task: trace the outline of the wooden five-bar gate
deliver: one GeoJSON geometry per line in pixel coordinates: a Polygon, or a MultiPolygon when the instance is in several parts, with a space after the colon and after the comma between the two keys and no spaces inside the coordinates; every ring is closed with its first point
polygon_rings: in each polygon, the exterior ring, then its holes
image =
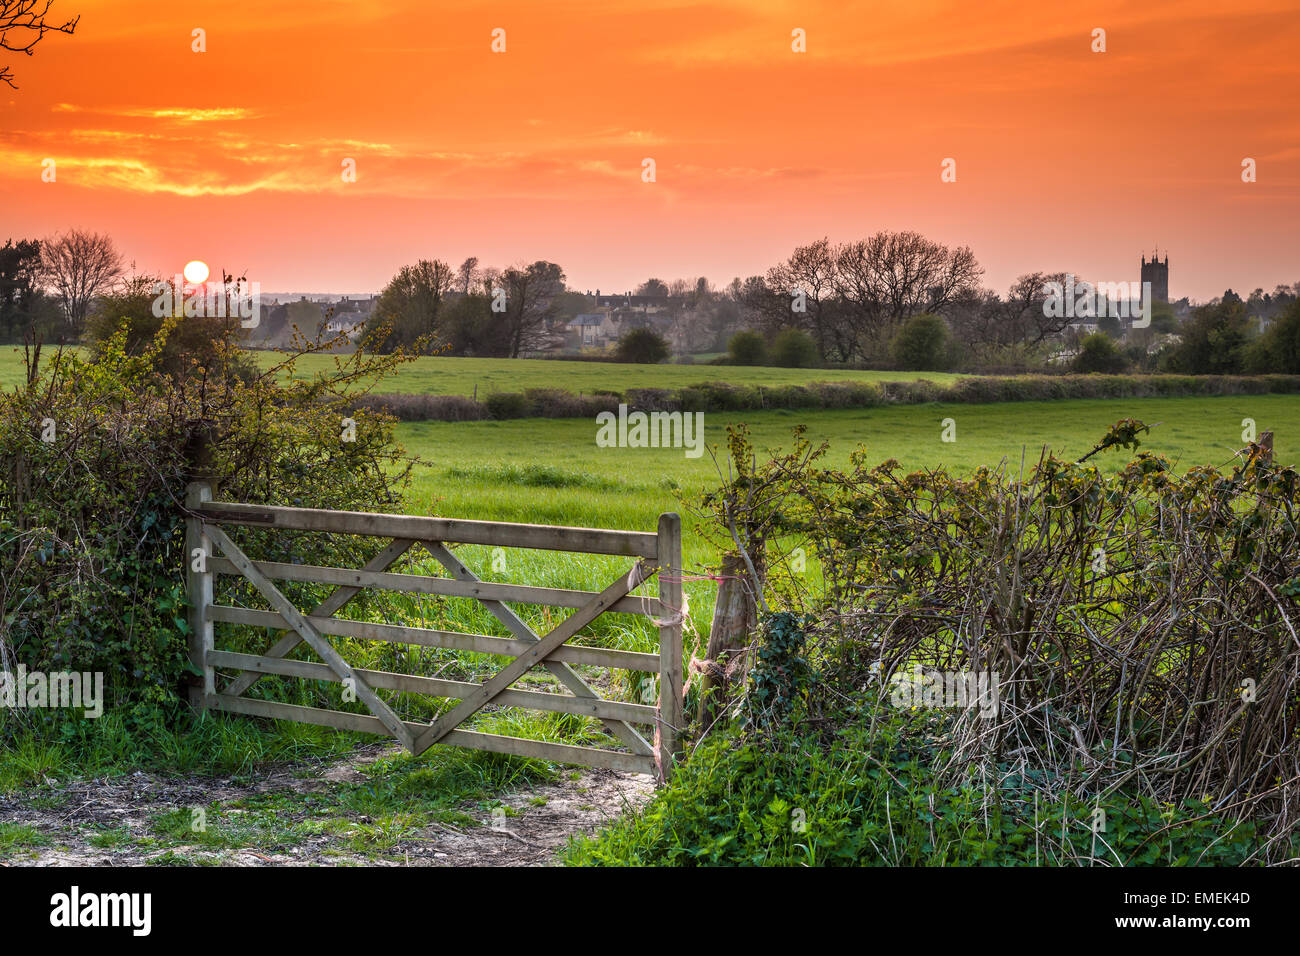
{"type": "Polygon", "coordinates": [[[580,765],[654,774],[663,780],[670,774],[682,721],[682,643],[681,528],[678,514],[661,514],[655,533],[270,506],[214,501],[208,483],[190,484],[186,504],[189,599],[191,606],[191,660],[204,676],[192,699],[201,708],[391,735],[415,755],[442,743],[580,765]],[[600,593],[481,581],[446,545],[454,543],[632,557],[637,561],[600,593]],[[511,638],[342,619],[334,615],[365,588],[477,599],[512,634],[511,638]],[[343,658],[328,636],[479,652],[513,659],[482,684],[355,668],[343,658]],[[249,559],[222,528],[231,525],[391,539],[361,570],[249,559]],[[525,739],[465,729],[464,723],[489,704],[595,717],[621,742],[625,751],[525,739]],[[243,696],[263,674],[343,682],[370,713],[364,714],[296,705],[243,696]],[[568,643],[606,611],[649,615],[659,627],[658,655],[568,643]],[[658,696],[655,705],[603,699],[574,665],[658,674],[658,696]],[[400,691],[460,701],[430,724],[401,719],[375,690],[400,691]],[[285,632],[260,656],[217,649],[214,625],[224,622],[285,632]],[[270,605],[271,611],[214,603],[215,575],[240,575],[270,605]],[[537,634],[506,602],[576,609],[548,633],[537,634]],[[336,589],[312,609],[300,610],[276,587],[275,580],[330,585],[336,589]],[[447,570],[447,577],[392,572],[387,569],[418,545],[447,570]],[[570,693],[514,689],[512,685],[535,666],[549,671],[570,693]],[[658,574],[658,597],[634,595],[636,588],[658,574]],[[308,646],[320,662],[288,658],[301,643],[308,646]],[[241,672],[218,689],[216,670],[241,672]]]}

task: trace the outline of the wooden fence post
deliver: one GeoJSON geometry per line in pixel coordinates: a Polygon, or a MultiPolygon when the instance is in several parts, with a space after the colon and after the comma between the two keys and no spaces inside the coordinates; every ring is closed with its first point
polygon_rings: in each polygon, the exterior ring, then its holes
{"type": "MultiPolygon", "coordinates": [[[[198,517],[186,516],[186,575],[190,630],[189,641],[189,656],[193,666],[202,672],[201,681],[193,681],[188,689],[189,703],[197,710],[206,709],[207,698],[215,693],[214,669],[210,664],[208,655],[214,648],[214,627],[206,612],[213,599],[213,574],[208,565],[213,556],[212,542],[203,531],[203,522],[198,517]],[[201,552],[203,572],[195,570],[196,549],[201,552]]],[[[212,488],[207,482],[197,481],[187,485],[186,507],[193,511],[212,499],[212,488]]]]}
{"type": "Polygon", "coordinates": [[[658,756],[663,782],[669,779],[678,750],[678,737],[683,725],[683,631],[684,613],[681,520],[677,513],[662,513],[658,522],[657,559],[659,570],[659,597],[662,615],[660,629],[659,721],[658,725],[659,751],[658,756]]]}
{"type": "Polygon", "coordinates": [[[700,735],[707,732],[729,703],[731,689],[728,680],[728,669],[738,653],[744,650],[757,623],[757,604],[753,596],[753,586],[742,556],[736,552],[724,553],[719,575],[720,579],[711,626],[697,686],[699,690],[698,718],[700,735]]]}
{"type": "Polygon", "coordinates": [[[1259,443],[1263,450],[1262,459],[1266,464],[1272,464],[1274,455],[1274,434],[1272,430],[1261,432],[1259,443]]]}

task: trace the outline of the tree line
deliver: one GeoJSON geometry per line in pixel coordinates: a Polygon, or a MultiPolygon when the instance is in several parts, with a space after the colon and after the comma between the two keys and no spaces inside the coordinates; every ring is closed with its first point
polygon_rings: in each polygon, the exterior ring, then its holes
{"type": "Polygon", "coordinates": [[[363,350],[386,354],[400,348],[468,355],[511,357],[556,347],[555,325],[568,292],[563,271],[558,264],[541,260],[529,264],[500,269],[479,267],[477,258],[470,257],[456,270],[440,259],[424,260],[402,267],[382,291],[360,340],[363,350]]]}
{"type": "MultiPolygon", "coordinates": [[[[1085,338],[1069,315],[1045,307],[1050,283],[1065,284],[1067,273],[1037,271],[1019,276],[1002,295],[981,285],[983,271],[969,247],[947,247],[916,232],[885,232],[841,244],[822,238],[801,246],[765,272],[716,288],[705,278],[644,281],[633,293],[648,311],[628,310],[620,341],[607,356],[622,361],[662,362],[672,351],[662,332],[671,331],[676,352],[728,352],[719,361],[755,365],[892,367],[925,370],[1031,369],[1066,364],[1078,371],[1114,372],[1128,370],[1231,374],[1300,371],[1300,283],[1242,297],[1230,289],[1208,304],[1186,309],[1181,322],[1170,304],[1156,301],[1148,328],[1124,330],[1118,319],[1099,317],[1100,334],[1085,338]]],[[[357,341],[362,351],[516,357],[556,351],[573,344],[566,323],[597,306],[592,295],[569,287],[562,266],[544,259],[496,269],[470,256],[457,267],[434,257],[403,266],[382,289],[357,341]]],[[[158,322],[149,309],[153,276],[127,275],[123,258],[108,236],[76,229],[45,239],[9,239],[0,250],[0,340],[98,341],[128,318],[135,340],[144,341],[158,322]]]]}

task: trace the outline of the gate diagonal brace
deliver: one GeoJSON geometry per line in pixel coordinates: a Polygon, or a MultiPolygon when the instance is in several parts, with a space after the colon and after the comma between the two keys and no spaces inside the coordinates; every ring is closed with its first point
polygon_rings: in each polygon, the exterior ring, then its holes
{"type": "Polygon", "coordinates": [[[308,623],[296,608],[232,541],[218,526],[205,524],[204,531],[221,549],[224,554],[269,602],[301,637],[341,679],[350,680],[358,697],[407,749],[415,753],[413,735],[400,718],[374,692],[343,659],[329,642],[308,623]]]}
{"type": "MultiPolygon", "coordinates": [[[[394,540],[363,566],[362,571],[384,572],[414,545],[414,539],[399,539],[394,540]]],[[[365,589],[361,586],[340,586],[306,616],[333,616],[355,596],[365,589]]],[[[239,697],[265,674],[257,672],[244,672],[232,680],[221,690],[222,695],[239,697]]],[[[264,653],[267,658],[284,658],[302,642],[302,636],[291,630],[264,653]]]]}
{"type": "MultiPolygon", "coordinates": [[[[518,639],[530,642],[539,641],[538,634],[509,607],[501,601],[479,598],[479,602],[518,639]]],[[[544,660],[542,666],[573,692],[573,696],[587,699],[600,699],[598,695],[570,665],[562,661],[544,660]]],[[[482,580],[464,565],[443,542],[421,541],[421,545],[454,577],[465,582],[477,583],[482,580]]],[[[602,719],[604,726],[619,738],[635,753],[653,756],[654,748],[632,725],[622,720],[602,719]]]]}
{"type": "Polygon", "coordinates": [[[414,741],[412,754],[419,755],[490,702],[531,668],[541,663],[554,651],[607,609],[609,605],[625,596],[649,578],[657,566],[640,560],[628,573],[613,583],[527,650],[468,696],[456,707],[441,717],[414,741]]]}

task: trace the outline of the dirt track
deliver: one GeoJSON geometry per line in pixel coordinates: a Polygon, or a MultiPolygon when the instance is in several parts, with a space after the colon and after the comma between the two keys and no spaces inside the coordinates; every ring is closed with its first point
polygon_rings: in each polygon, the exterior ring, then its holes
{"type": "Polygon", "coordinates": [[[157,816],[201,806],[239,804],[251,797],[279,798],[286,824],[313,821],[313,797],[328,799],[334,789],[365,779],[356,767],[393,750],[375,745],[317,770],[291,767],[262,774],[251,784],[220,778],[164,777],[140,772],[106,780],[86,780],[29,793],[0,796],[0,823],[33,828],[39,839],[0,852],[0,866],[211,864],[232,866],[325,865],[538,866],[556,865],[556,852],[571,835],[592,830],[628,808],[645,803],[654,789],[649,777],[600,771],[560,774],[555,782],[496,795],[511,813],[495,822],[478,807],[466,807],[464,812],[484,825],[450,826],[436,822],[405,831],[380,852],[358,852],[345,834],[327,831],[290,841],[279,847],[186,845],[184,841],[155,839],[157,816]],[[109,846],[104,833],[115,835],[109,846]]]}

